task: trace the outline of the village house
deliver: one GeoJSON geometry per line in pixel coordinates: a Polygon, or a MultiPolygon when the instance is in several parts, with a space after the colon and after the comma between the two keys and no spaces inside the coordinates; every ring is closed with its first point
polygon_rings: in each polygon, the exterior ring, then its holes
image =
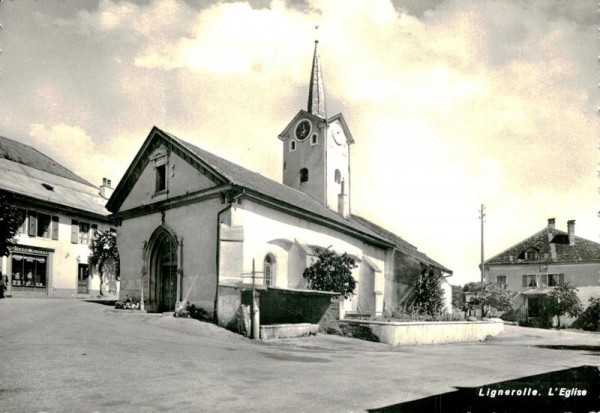
{"type": "Polygon", "coordinates": [[[566,232],[556,229],[555,218],[550,218],[546,227],[504,251],[490,258],[484,262],[486,281],[518,293],[515,299],[516,310],[520,318],[539,317],[544,296],[561,282],[568,282],[578,288],[578,294],[585,307],[589,298],[600,295],[600,244],[575,235],[575,220],[568,220],[566,232]]]}
{"type": "MultiPolygon", "coordinates": [[[[415,247],[367,220],[353,215],[350,166],[350,148],[355,142],[343,115],[327,116],[319,55],[315,43],[307,110],[300,110],[279,135],[283,148],[283,183],[274,181],[215,155],[156,127],[152,129],[107,204],[117,224],[117,241],[121,256],[121,292],[142,301],[148,311],[174,311],[177,302],[189,302],[214,315],[220,325],[229,324],[240,302],[240,295],[249,285],[253,268],[260,288],[261,324],[268,323],[267,314],[271,313],[271,321],[278,319],[276,311],[311,312],[307,303],[319,294],[308,290],[303,271],[314,261],[316,249],[326,248],[352,256],[358,265],[352,272],[358,284],[355,295],[340,304],[340,312],[379,314],[398,305],[400,296],[407,287],[402,281],[424,272],[424,266],[436,277],[452,274],[450,270],[430,259],[415,247]],[[298,302],[290,308],[289,301],[274,299],[275,295],[305,297],[303,310],[298,309],[298,302]]],[[[308,316],[296,313],[298,321],[308,316]]]]}
{"type": "MultiPolygon", "coordinates": [[[[108,218],[109,212],[104,206],[112,191],[110,180],[104,179],[102,186],[98,188],[32,147],[4,137],[0,137],[0,192],[9,196],[21,211],[23,222],[16,237],[17,243],[8,257],[0,257],[0,268],[7,284],[6,295],[16,297],[87,297],[99,294],[100,284],[94,268],[90,269],[87,258],[90,254],[89,244],[95,230],[111,230],[108,218]]],[[[106,287],[117,295],[117,286],[113,276],[112,284],[106,287]]]]}

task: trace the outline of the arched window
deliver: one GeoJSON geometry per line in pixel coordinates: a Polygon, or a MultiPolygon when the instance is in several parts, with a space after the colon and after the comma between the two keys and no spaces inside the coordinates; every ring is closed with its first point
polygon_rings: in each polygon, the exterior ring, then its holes
{"type": "Polygon", "coordinates": [[[337,184],[341,183],[341,173],[338,168],[337,170],[336,168],[334,175],[334,179],[337,184]]]}
{"type": "Polygon", "coordinates": [[[307,168],[302,168],[299,172],[300,178],[300,182],[307,182],[309,179],[309,172],[307,168]]]}
{"type": "Polygon", "coordinates": [[[264,269],[263,267],[264,275],[264,285],[270,286],[274,285],[275,275],[275,257],[271,254],[266,254],[264,261],[264,269]]]}

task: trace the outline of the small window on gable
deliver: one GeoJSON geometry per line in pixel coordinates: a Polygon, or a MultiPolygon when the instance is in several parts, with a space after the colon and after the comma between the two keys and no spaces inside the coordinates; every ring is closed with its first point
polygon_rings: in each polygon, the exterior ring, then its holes
{"type": "Polygon", "coordinates": [[[155,192],[160,192],[166,190],[166,164],[161,164],[163,165],[157,165],[156,168],[156,185],[155,192]]]}
{"type": "Polygon", "coordinates": [[[316,133],[311,136],[311,145],[317,145],[318,143],[318,135],[316,133]]]}
{"type": "Polygon", "coordinates": [[[341,173],[337,168],[334,173],[334,177],[335,183],[341,184],[341,173]]]}
{"type": "Polygon", "coordinates": [[[168,181],[167,183],[168,157],[168,152],[162,148],[158,148],[150,158],[150,160],[154,162],[155,180],[155,195],[163,194],[167,191],[168,181]]]}
{"type": "Polygon", "coordinates": [[[296,142],[297,141],[293,140],[291,141],[290,142],[290,151],[295,151],[296,149],[296,142]]]}
{"type": "Polygon", "coordinates": [[[309,172],[307,168],[303,168],[299,171],[300,181],[301,183],[306,182],[309,180],[309,172]]]}

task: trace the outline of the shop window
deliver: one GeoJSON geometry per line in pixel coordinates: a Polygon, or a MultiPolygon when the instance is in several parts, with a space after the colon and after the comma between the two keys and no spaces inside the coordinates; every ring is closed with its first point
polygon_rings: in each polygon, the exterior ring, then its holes
{"type": "Polygon", "coordinates": [[[23,287],[32,289],[39,288],[45,288],[47,284],[47,257],[25,254],[14,254],[12,257],[12,287],[23,287]]]}

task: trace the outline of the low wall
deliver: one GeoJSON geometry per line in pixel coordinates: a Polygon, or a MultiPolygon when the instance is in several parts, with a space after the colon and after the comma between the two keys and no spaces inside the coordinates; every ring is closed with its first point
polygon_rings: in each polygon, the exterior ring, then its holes
{"type": "Polygon", "coordinates": [[[505,329],[503,322],[499,321],[455,322],[389,322],[367,321],[354,321],[344,320],[339,322],[343,326],[353,327],[364,330],[369,329],[373,337],[373,341],[377,341],[393,345],[408,344],[436,344],[457,342],[480,341],[485,340],[487,336],[495,336],[505,329]]]}
{"type": "Polygon", "coordinates": [[[318,324],[302,323],[300,324],[290,324],[268,325],[262,325],[260,328],[260,338],[264,341],[278,339],[293,338],[304,337],[318,334],[318,324]]]}

